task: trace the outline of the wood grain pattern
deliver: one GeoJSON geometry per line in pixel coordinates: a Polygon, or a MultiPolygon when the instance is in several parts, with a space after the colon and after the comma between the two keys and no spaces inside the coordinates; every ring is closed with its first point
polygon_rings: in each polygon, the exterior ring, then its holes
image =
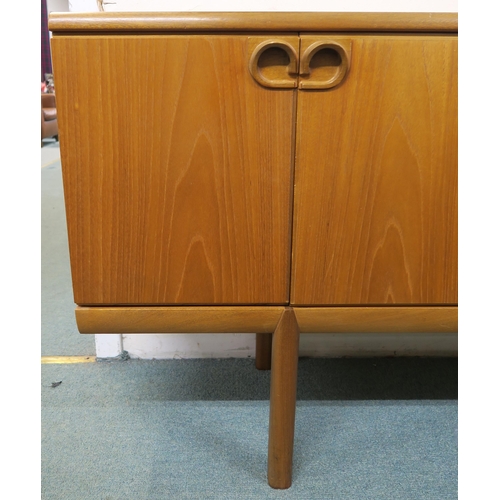
{"type": "Polygon", "coordinates": [[[296,307],[294,310],[301,333],[458,333],[458,306],[413,306],[407,307],[403,306],[393,307],[389,306],[377,307],[342,307],[296,307]]]}
{"type": "Polygon", "coordinates": [[[252,12],[248,13],[236,12],[205,12],[201,13],[191,12],[138,12],[128,13],[122,12],[104,13],[51,13],[49,17],[49,29],[54,32],[79,31],[98,31],[102,30],[115,31],[204,31],[208,30],[221,31],[368,31],[374,32],[391,31],[457,32],[458,27],[458,15],[454,13],[386,13],[278,12],[252,12]]]}
{"type": "Polygon", "coordinates": [[[304,305],[353,304],[454,304],[458,302],[457,275],[457,38],[436,36],[357,36],[352,38],[352,55],[350,71],[341,86],[325,92],[299,91],[294,211],[291,303],[304,305]]]}
{"type": "Polygon", "coordinates": [[[268,482],[271,487],[279,489],[289,488],[292,482],[292,470],[295,418],[297,375],[299,347],[299,328],[292,308],[285,308],[273,334],[272,345],[272,358],[269,429],[268,456],[268,482]]]}
{"type": "Polygon", "coordinates": [[[163,307],[130,307],[77,307],[75,311],[76,319],[80,333],[234,333],[266,333],[274,331],[284,309],[283,307],[269,306],[257,306],[183,307],[179,306],[163,307]]]}
{"type": "MultiPolygon", "coordinates": [[[[82,304],[275,304],[288,302],[294,99],[293,90],[267,90],[258,85],[248,72],[247,36],[198,36],[92,36],[54,37],[52,45],[60,124],[61,156],[75,303],[82,304]]],[[[297,36],[289,40],[298,46],[297,36]]]]}

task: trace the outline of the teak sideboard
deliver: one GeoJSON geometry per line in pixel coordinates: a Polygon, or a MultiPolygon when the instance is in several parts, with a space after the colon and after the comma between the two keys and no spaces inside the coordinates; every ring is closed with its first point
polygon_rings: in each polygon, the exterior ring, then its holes
{"type": "Polygon", "coordinates": [[[256,367],[271,370],[268,481],[274,488],[288,488],[291,482],[299,334],[310,332],[456,332],[458,327],[457,160],[457,14],[268,13],[64,13],[50,16],[68,236],[77,324],[81,333],[125,333],[256,332],[256,367]]]}

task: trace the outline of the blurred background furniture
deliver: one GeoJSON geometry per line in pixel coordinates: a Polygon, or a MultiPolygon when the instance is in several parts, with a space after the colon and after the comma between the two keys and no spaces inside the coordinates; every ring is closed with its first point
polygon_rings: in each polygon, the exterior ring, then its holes
{"type": "Polygon", "coordinates": [[[57,114],[55,98],[55,94],[49,93],[41,93],[41,139],[54,137],[58,141],[58,129],[57,114]]]}

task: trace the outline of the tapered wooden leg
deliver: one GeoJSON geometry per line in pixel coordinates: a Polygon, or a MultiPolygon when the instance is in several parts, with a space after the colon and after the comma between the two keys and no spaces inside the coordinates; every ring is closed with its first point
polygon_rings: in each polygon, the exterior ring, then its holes
{"type": "Polygon", "coordinates": [[[258,333],[256,335],[256,348],[255,365],[258,370],[267,370],[271,369],[271,358],[272,338],[272,334],[258,333]]]}
{"type": "Polygon", "coordinates": [[[269,434],[268,461],[268,482],[271,487],[281,489],[290,488],[292,480],[292,464],[295,418],[297,374],[299,343],[299,329],[294,312],[292,308],[286,308],[283,313],[274,333],[272,343],[272,358],[271,381],[269,434]]]}

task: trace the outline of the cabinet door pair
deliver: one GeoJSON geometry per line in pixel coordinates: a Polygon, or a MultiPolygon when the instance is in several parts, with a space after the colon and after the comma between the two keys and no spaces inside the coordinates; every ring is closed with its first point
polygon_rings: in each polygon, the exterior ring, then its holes
{"type": "Polygon", "coordinates": [[[448,304],[457,302],[457,38],[452,36],[358,35],[255,36],[223,34],[59,36],[52,41],[67,218],[75,301],[79,304],[448,304]]]}

